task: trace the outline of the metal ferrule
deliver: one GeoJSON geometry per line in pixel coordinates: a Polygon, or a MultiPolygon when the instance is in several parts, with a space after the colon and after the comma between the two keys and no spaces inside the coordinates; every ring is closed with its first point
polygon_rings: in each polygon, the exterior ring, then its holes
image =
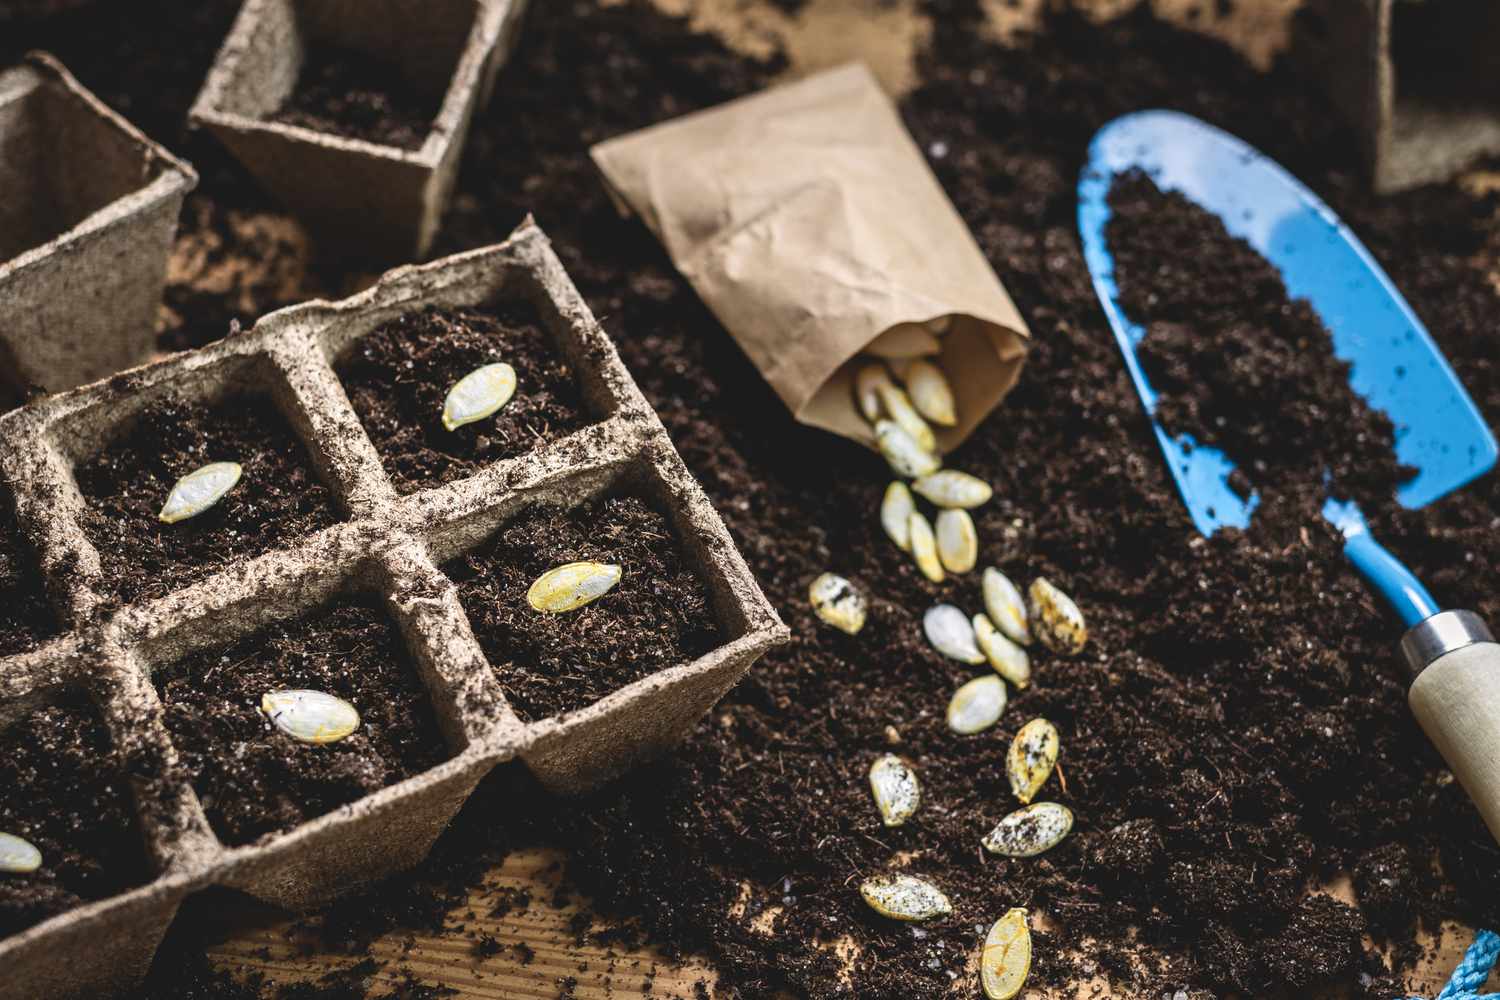
{"type": "Polygon", "coordinates": [[[1410,675],[1414,679],[1429,665],[1448,653],[1469,645],[1496,641],[1485,622],[1474,613],[1466,610],[1449,610],[1434,614],[1410,629],[1401,640],[1401,647],[1410,675]]]}

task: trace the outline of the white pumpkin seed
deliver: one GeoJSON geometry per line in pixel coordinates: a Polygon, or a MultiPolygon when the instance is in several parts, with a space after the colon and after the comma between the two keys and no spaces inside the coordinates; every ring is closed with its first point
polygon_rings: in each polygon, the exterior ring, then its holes
{"type": "Polygon", "coordinates": [[[901,427],[924,452],[936,453],[937,444],[935,435],[931,428],[918,412],[904,390],[892,383],[878,387],[878,392],[882,405],[889,418],[901,427]]]}
{"type": "Polygon", "coordinates": [[[935,534],[930,523],[920,512],[915,510],[910,514],[908,531],[912,554],[919,569],[931,582],[940,583],[946,578],[937,550],[935,534]]]}
{"type": "Polygon", "coordinates": [[[914,498],[905,483],[898,480],[892,482],[887,488],[881,505],[880,516],[882,527],[898,548],[905,552],[911,551],[910,516],[916,510],[914,498]]]}
{"type": "Polygon", "coordinates": [[[885,826],[894,827],[902,825],[916,812],[920,805],[921,791],[919,779],[910,765],[900,757],[893,754],[884,754],[876,759],[871,765],[868,776],[873,796],[885,826]]]}
{"type": "Polygon", "coordinates": [[[893,385],[885,365],[878,362],[872,362],[861,367],[855,374],[854,383],[856,402],[865,419],[873,425],[881,417],[882,413],[879,391],[880,387],[893,385]]]}
{"type": "Polygon", "coordinates": [[[1031,627],[1042,642],[1055,652],[1067,655],[1076,654],[1084,648],[1087,640],[1087,629],[1082,613],[1071,598],[1044,578],[1037,578],[1029,589],[1029,616],[1031,627]]]}
{"type": "Polygon", "coordinates": [[[997,629],[986,614],[977,614],[971,619],[977,645],[999,675],[1019,689],[1024,689],[1029,685],[1031,674],[1029,657],[1024,648],[1013,642],[997,629]]]}
{"type": "Polygon", "coordinates": [[[1019,994],[1028,976],[1032,958],[1032,950],[1027,911],[1022,908],[1012,908],[992,926],[984,942],[980,962],[981,985],[988,1000],[1011,1000],[1019,994]]]}
{"type": "Polygon", "coordinates": [[[982,591],[988,617],[1008,638],[1022,646],[1032,643],[1026,608],[1020,591],[1002,572],[992,566],[984,571],[982,578],[982,591]]]}
{"type": "Polygon", "coordinates": [[[925,325],[928,330],[937,336],[941,336],[949,332],[951,328],[953,317],[950,315],[943,315],[927,321],[925,325]]]}
{"type": "Polygon", "coordinates": [[[0,873],[17,874],[24,874],[36,871],[42,864],[42,856],[38,848],[23,838],[8,833],[0,832],[0,873]]]}
{"type": "Polygon", "coordinates": [[[319,745],[337,742],[351,735],[360,726],[360,717],[353,705],[332,695],[316,690],[284,690],[265,693],[262,698],[261,711],[282,732],[300,742],[319,745]]]}
{"type": "Polygon", "coordinates": [[[913,483],[912,490],[942,508],[959,508],[970,509],[988,502],[994,494],[989,484],[975,476],[956,470],[945,469],[923,477],[913,483]]]}
{"type": "Polygon", "coordinates": [[[982,840],[982,846],[991,853],[1018,858],[1034,857],[1054,847],[1064,839],[1072,829],[1074,818],[1070,809],[1056,802],[1039,802],[1010,813],[982,840]]]}
{"type": "Polygon", "coordinates": [[[201,467],[180,478],[173,487],[159,514],[159,519],[165,523],[172,524],[196,516],[212,507],[237,485],[241,478],[243,469],[240,464],[233,462],[215,462],[201,467]]]}
{"type": "Polygon", "coordinates": [[[863,881],[860,887],[861,894],[867,904],[880,915],[893,919],[912,922],[924,921],[948,915],[953,911],[950,901],[940,889],[926,880],[910,875],[897,873],[874,876],[863,881]]]}
{"type": "Polygon", "coordinates": [[[965,573],[971,571],[977,562],[978,550],[977,532],[973,520],[967,511],[959,509],[940,510],[935,523],[936,545],[940,560],[947,571],[955,573],[965,573]]]}
{"type": "Polygon", "coordinates": [[[969,681],[957,689],[949,703],[946,716],[947,724],[951,730],[962,735],[976,734],[994,725],[1000,717],[1005,707],[1007,699],[1004,681],[998,675],[990,674],[969,681]]]}
{"type": "Polygon", "coordinates": [[[941,369],[927,359],[915,359],[901,376],[913,405],[924,418],[943,426],[954,426],[957,421],[956,404],[952,388],[941,369]]]}
{"type": "Polygon", "coordinates": [[[1007,772],[1013,794],[1024,804],[1029,804],[1050,776],[1058,759],[1060,740],[1056,728],[1046,719],[1037,717],[1022,727],[1013,740],[1007,756],[1007,772]]]}
{"type": "Polygon", "coordinates": [[[451,432],[461,426],[487,418],[497,412],[511,400],[517,387],[517,375],[513,367],[506,363],[493,363],[474,370],[453,385],[446,397],[442,414],[442,421],[445,428],[451,432]]]}
{"type": "Polygon", "coordinates": [[[580,561],[559,566],[541,575],[528,590],[528,602],[537,612],[560,613],[571,611],[590,603],[610,591],[621,579],[622,569],[619,565],[585,561],[580,561]]]}
{"type": "Polygon", "coordinates": [[[905,478],[916,478],[937,471],[941,464],[937,456],[930,451],[922,448],[901,426],[891,420],[881,419],[876,422],[875,431],[878,447],[895,473],[905,478]]]}
{"type": "Polygon", "coordinates": [[[823,621],[851,635],[857,634],[866,622],[867,601],[848,579],[831,573],[824,573],[814,580],[809,589],[809,598],[814,611],[823,621]]]}
{"type": "Polygon", "coordinates": [[[941,353],[941,343],[926,326],[916,323],[902,323],[894,326],[877,337],[865,347],[865,353],[884,358],[910,358],[941,353]]]}
{"type": "Polygon", "coordinates": [[[958,608],[950,604],[939,604],[932,607],[924,614],[923,627],[927,639],[937,651],[950,658],[972,665],[985,663],[985,656],[976,644],[975,635],[968,617],[958,608]]]}

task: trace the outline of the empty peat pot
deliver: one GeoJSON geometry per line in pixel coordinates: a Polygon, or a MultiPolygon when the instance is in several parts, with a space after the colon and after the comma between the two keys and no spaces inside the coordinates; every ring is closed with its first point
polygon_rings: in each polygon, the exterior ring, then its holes
{"type": "Polygon", "coordinates": [[[30,53],[20,65],[0,72],[0,310],[0,379],[19,389],[35,385],[57,392],[146,361],[154,348],[156,315],[164,283],[167,260],[182,200],[198,181],[193,169],[142,134],[78,83],[57,60],[43,53],[30,53]]]}

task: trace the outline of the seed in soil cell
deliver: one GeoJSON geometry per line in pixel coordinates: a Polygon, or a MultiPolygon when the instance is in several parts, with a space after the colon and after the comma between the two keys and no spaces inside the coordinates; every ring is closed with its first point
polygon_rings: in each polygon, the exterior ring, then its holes
{"type": "Polygon", "coordinates": [[[242,475],[242,467],[236,462],[216,462],[204,466],[184,476],[176,482],[159,514],[159,519],[165,523],[172,524],[196,516],[212,507],[237,485],[242,475]]]}
{"type": "Polygon", "coordinates": [[[929,329],[922,324],[912,323],[902,323],[891,328],[876,338],[865,347],[866,353],[883,358],[913,358],[941,353],[941,344],[929,329]]]}
{"type": "Polygon", "coordinates": [[[284,690],[265,693],[262,698],[261,711],[282,732],[300,742],[319,745],[337,742],[351,735],[360,726],[360,717],[353,705],[335,696],[317,690],[284,690]]]}
{"type": "Polygon", "coordinates": [[[941,464],[937,456],[930,451],[922,448],[901,426],[891,420],[881,419],[876,422],[875,431],[878,446],[893,471],[900,476],[914,479],[937,471],[941,464]]]}
{"type": "Polygon", "coordinates": [[[888,416],[907,433],[920,449],[929,453],[935,453],[937,444],[935,435],[931,428],[918,412],[906,392],[892,383],[878,387],[878,392],[883,407],[888,416]]]}
{"type": "Polygon", "coordinates": [[[8,833],[0,832],[0,873],[17,874],[24,874],[36,871],[42,865],[42,855],[34,845],[20,837],[8,833]]]}
{"type": "Polygon", "coordinates": [[[971,680],[960,687],[954,694],[947,709],[946,718],[947,724],[953,732],[963,735],[971,735],[984,731],[997,722],[1006,705],[1007,696],[1004,681],[997,675],[991,674],[971,680]]]}
{"type": "Polygon", "coordinates": [[[561,613],[571,611],[588,604],[604,595],[616,585],[623,575],[620,565],[584,561],[566,564],[547,571],[532,584],[528,592],[528,601],[534,610],[550,613],[561,613]]]}
{"type": "Polygon", "coordinates": [[[866,622],[867,606],[865,598],[846,578],[830,573],[824,573],[814,580],[809,589],[809,598],[816,615],[825,622],[851,635],[857,634],[866,622]]]}
{"type": "Polygon", "coordinates": [[[1015,811],[1003,818],[983,840],[981,845],[989,852],[1003,856],[1019,858],[1034,857],[1054,847],[1064,839],[1072,829],[1074,818],[1070,809],[1056,802],[1039,802],[1015,811]]]}
{"type": "Polygon", "coordinates": [[[972,620],[976,643],[998,674],[1019,689],[1024,689],[1029,685],[1031,674],[1029,657],[1024,648],[1013,642],[997,629],[986,614],[976,614],[972,620]]]}
{"type": "Polygon", "coordinates": [[[956,470],[942,470],[918,479],[912,486],[913,491],[927,499],[938,507],[970,509],[982,505],[991,499],[993,492],[989,484],[975,476],[956,470]]]}
{"type": "Polygon", "coordinates": [[[1029,621],[1038,638],[1053,651],[1063,654],[1076,654],[1084,648],[1087,640],[1087,631],[1083,616],[1074,601],[1045,578],[1038,578],[1030,585],[1029,621]]]}
{"type": "Polygon", "coordinates": [[[891,482],[886,491],[881,505],[880,516],[882,527],[894,543],[904,552],[909,552],[911,548],[910,537],[910,517],[916,508],[911,492],[905,484],[899,480],[891,482]]]}
{"type": "Polygon", "coordinates": [[[1009,638],[1020,645],[1029,645],[1032,641],[1025,604],[1020,591],[1002,572],[993,567],[988,567],[982,575],[982,592],[988,618],[1009,638]]]}
{"type": "Polygon", "coordinates": [[[460,379],[450,390],[444,402],[442,421],[445,428],[451,432],[461,426],[487,418],[497,412],[511,400],[517,387],[516,370],[508,363],[493,363],[479,368],[460,379]]]}
{"type": "Polygon", "coordinates": [[[869,771],[869,780],[872,792],[885,826],[890,827],[900,826],[916,812],[920,804],[921,792],[919,780],[915,772],[905,760],[893,754],[884,754],[873,762],[869,771]]]}
{"type": "Polygon", "coordinates": [[[981,985],[988,1000],[1010,1000],[1020,992],[1029,973],[1031,962],[1031,943],[1026,909],[1012,908],[992,926],[984,942],[980,963],[981,985]]]}
{"type": "Polygon", "coordinates": [[[1007,759],[1007,771],[1011,788],[1018,800],[1025,804],[1030,803],[1052,773],[1058,757],[1060,742],[1056,728],[1046,719],[1037,717],[1023,726],[1012,742],[1007,759]]]}
{"type": "Polygon", "coordinates": [[[868,878],[860,885],[860,892],[867,904],[879,914],[892,919],[915,922],[924,921],[948,915],[952,910],[951,903],[943,892],[930,882],[908,874],[887,874],[868,878]]]}
{"type": "Polygon", "coordinates": [[[924,615],[923,624],[924,632],[928,640],[937,651],[950,658],[972,665],[986,663],[986,656],[978,647],[970,620],[961,610],[950,604],[938,604],[929,609],[924,615]]]}
{"type": "Polygon", "coordinates": [[[856,402],[865,419],[873,424],[880,419],[882,412],[880,387],[893,385],[888,371],[885,365],[879,362],[872,362],[863,366],[856,372],[854,380],[856,402]]]}
{"type": "Polygon", "coordinates": [[[978,550],[977,532],[973,520],[967,511],[959,509],[941,510],[936,520],[935,527],[936,544],[940,560],[945,569],[954,573],[965,573],[972,570],[977,562],[978,550]]]}
{"type": "Polygon", "coordinates": [[[937,550],[935,534],[929,521],[919,511],[912,511],[909,520],[909,534],[912,554],[919,569],[931,582],[940,583],[946,578],[937,550]]]}
{"type": "Polygon", "coordinates": [[[942,426],[953,426],[957,421],[956,406],[952,389],[941,369],[931,362],[924,359],[914,360],[902,375],[909,396],[913,404],[923,417],[942,426]]]}

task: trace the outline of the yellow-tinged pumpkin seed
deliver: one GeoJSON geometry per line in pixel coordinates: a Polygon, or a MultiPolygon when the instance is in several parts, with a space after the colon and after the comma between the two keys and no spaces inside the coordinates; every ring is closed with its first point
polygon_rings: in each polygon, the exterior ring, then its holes
{"type": "Polygon", "coordinates": [[[1007,772],[1011,788],[1017,799],[1024,804],[1029,804],[1050,776],[1058,759],[1060,740],[1056,728],[1046,719],[1037,717],[1022,727],[1013,740],[1007,756],[1007,772]]]}
{"type": "Polygon", "coordinates": [[[1009,638],[1020,645],[1029,645],[1032,641],[1025,604],[1020,591],[1002,572],[993,567],[988,567],[982,575],[982,592],[988,618],[1009,638]]]}
{"type": "Polygon", "coordinates": [[[243,470],[240,464],[233,462],[214,462],[201,467],[180,478],[173,487],[159,514],[159,519],[165,523],[172,524],[195,516],[211,508],[236,486],[241,478],[243,470]]]}
{"type": "Polygon", "coordinates": [[[913,405],[924,418],[943,426],[954,426],[957,421],[956,404],[952,388],[941,369],[927,359],[915,359],[901,376],[913,405]]]}
{"type": "Polygon", "coordinates": [[[876,759],[871,765],[868,776],[873,796],[885,826],[891,827],[901,826],[919,809],[921,795],[920,782],[913,768],[902,758],[893,754],[884,754],[876,759]]]}
{"type": "Polygon", "coordinates": [[[39,849],[28,841],[16,835],[0,832],[0,873],[17,874],[25,874],[33,872],[40,868],[43,860],[39,849]]]}
{"type": "Polygon", "coordinates": [[[260,710],[280,731],[300,742],[319,745],[337,742],[351,735],[360,726],[360,715],[350,703],[325,692],[314,690],[284,690],[264,693],[260,710]]]}
{"type": "Polygon", "coordinates": [[[517,387],[517,374],[512,366],[504,362],[485,365],[469,373],[452,386],[444,402],[442,421],[445,428],[451,432],[461,426],[487,418],[497,412],[511,400],[517,387]]]}
{"type": "Polygon", "coordinates": [[[973,520],[967,511],[959,509],[940,510],[935,523],[936,545],[940,560],[947,571],[955,573],[965,573],[971,571],[977,563],[978,549],[977,533],[973,520]]]}
{"type": "Polygon", "coordinates": [[[909,518],[909,535],[912,554],[916,564],[925,577],[935,583],[941,583],[946,577],[936,547],[936,539],[930,522],[918,511],[913,511],[909,518]]]}
{"type": "Polygon", "coordinates": [[[1032,950],[1027,911],[1022,908],[1012,908],[992,926],[986,937],[981,954],[980,969],[981,985],[988,1000],[1011,1000],[1020,993],[1029,974],[1032,950]]]}
{"type": "Polygon", "coordinates": [[[881,418],[882,412],[879,389],[883,385],[892,385],[891,378],[885,366],[879,362],[871,362],[860,368],[855,374],[854,385],[856,402],[862,414],[872,425],[881,418]]]}
{"type": "Polygon", "coordinates": [[[866,353],[883,358],[911,358],[941,353],[941,343],[925,325],[917,323],[899,323],[874,339],[864,349],[866,353]]]}
{"type": "Polygon", "coordinates": [[[987,502],[993,497],[993,490],[989,484],[975,476],[956,470],[944,469],[918,479],[912,486],[913,491],[942,508],[958,508],[971,509],[987,502]]]}
{"type": "Polygon", "coordinates": [[[865,624],[867,612],[867,603],[863,595],[846,579],[833,573],[824,573],[815,579],[809,587],[809,598],[814,611],[821,620],[851,635],[857,634],[865,624]]]}
{"type": "Polygon", "coordinates": [[[528,603],[537,611],[549,613],[562,613],[574,610],[590,603],[610,591],[621,579],[622,569],[619,565],[585,561],[561,565],[544,573],[528,589],[528,603]]]}
{"type": "Polygon", "coordinates": [[[881,505],[880,516],[882,527],[891,539],[903,552],[911,551],[910,530],[910,516],[916,510],[914,498],[905,483],[898,480],[892,482],[887,488],[881,505]]]}
{"type": "Polygon", "coordinates": [[[1074,822],[1073,814],[1067,807],[1055,802],[1038,802],[1015,811],[1004,817],[982,841],[983,849],[998,855],[1019,858],[1035,857],[1056,846],[1070,833],[1074,822]]]}
{"type": "Polygon", "coordinates": [[[937,456],[929,450],[924,449],[898,424],[891,420],[881,419],[876,422],[875,429],[877,445],[893,471],[904,478],[916,478],[937,471],[941,463],[937,456]]]}
{"type": "Polygon", "coordinates": [[[1041,641],[1055,652],[1067,655],[1076,654],[1084,648],[1087,640],[1087,630],[1083,615],[1073,600],[1045,578],[1037,578],[1029,589],[1029,625],[1041,641]]]}
{"type": "Polygon", "coordinates": [[[998,674],[1019,689],[1024,689],[1029,685],[1031,674],[1029,657],[1024,648],[1013,642],[997,629],[986,614],[976,614],[972,620],[976,643],[998,674]]]}
{"type": "Polygon", "coordinates": [[[947,724],[951,730],[961,735],[972,735],[988,729],[998,721],[1006,705],[1007,698],[1004,681],[997,675],[989,674],[969,681],[957,689],[949,703],[946,715],[947,724]]]}
{"type": "Polygon", "coordinates": [[[893,919],[912,922],[919,922],[945,916],[952,912],[952,906],[946,895],[932,883],[912,875],[894,873],[873,876],[864,880],[860,887],[861,894],[867,904],[880,915],[893,919]]]}
{"type": "Polygon", "coordinates": [[[923,627],[927,639],[937,651],[950,658],[972,665],[985,663],[985,656],[976,644],[975,637],[969,618],[958,608],[950,604],[939,604],[932,607],[924,614],[923,627]]]}
{"type": "Polygon", "coordinates": [[[879,386],[877,391],[884,409],[889,418],[902,428],[923,451],[935,455],[937,445],[935,433],[918,412],[904,390],[893,384],[879,386]]]}

